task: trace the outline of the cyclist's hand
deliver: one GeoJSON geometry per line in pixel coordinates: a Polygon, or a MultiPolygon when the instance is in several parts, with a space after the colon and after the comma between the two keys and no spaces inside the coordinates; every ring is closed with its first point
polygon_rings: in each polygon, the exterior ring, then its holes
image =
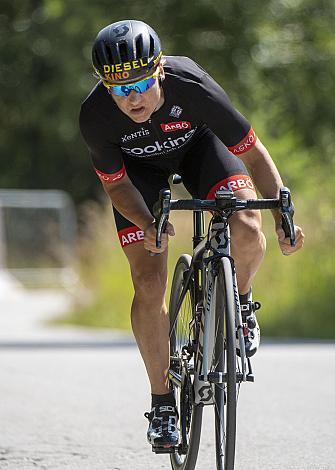
{"type": "Polygon", "coordinates": [[[149,251],[155,253],[161,253],[165,251],[167,247],[168,243],[168,236],[175,236],[174,226],[168,221],[165,231],[162,235],[161,244],[161,248],[156,248],[156,228],[153,222],[144,232],[144,248],[149,251]]]}
{"type": "Polygon", "coordinates": [[[302,231],[301,227],[294,225],[295,231],[296,244],[293,248],[290,244],[290,240],[289,238],[285,238],[285,234],[283,229],[280,224],[280,226],[276,226],[276,231],[278,238],[278,242],[283,255],[289,255],[295,252],[301,248],[303,247],[305,237],[303,232],[302,231]]]}

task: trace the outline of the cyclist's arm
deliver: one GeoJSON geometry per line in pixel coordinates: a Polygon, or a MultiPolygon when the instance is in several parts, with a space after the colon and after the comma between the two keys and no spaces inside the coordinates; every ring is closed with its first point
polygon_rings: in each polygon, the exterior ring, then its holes
{"type": "MultiPolygon", "coordinates": [[[[258,138],[257,141],[252,149],[251,149],[239,156],[247,166],[251,174],[258,189],[264,198],[277,198],[279,194],[279,190],[283,185],[279,172],[269,153],[266,148],[258,138]]],[[[275,222],[279,245],[284,255],[288,255],[302,248],[304,241],[304,236],[301,227],[295,225],[295,231],[296,245],[292,247],[288,238],[287,239],[281,225],[281,215],[278,209],[272,211],[275,222]]]]}
{"type": "Polygon", "coordinates": [[[126,174],[121,178],[123,179],[110,183],[101,181],[105,191],[109,196],[113,205],[122,215],[144,231],[144,246],[147,250],[158,253],[165,251],[168,243],[168,235],[174,235],[174,228],[169,222],[166,228],[166,232],[162,236],[161,248],[156,248],[156,230],[154,224],[154,219],[147,206],[142,196],[126,174]]]}
{"type": "Polygon", "coordinates": [[[144,230],[153,222],[153,217],[144,201],[142,196],[132,183],[126,173],[121,150],[114,136],[109,122],[107,123],[100,115],[89,107],[82,106],[80,117],[80,126],[81,132],[89,150],[93,166],[103,186],[105,191],[111,199],[113,205],[124,217],[132,222],[141,229],[144,230]]]}
{"type": "MultiPolygon", "coordinates": [[[[266,148],[258,138],[252,149],[238,156],[245,164],[249,170],[256,186],[264,198],[274,198],[278,197],[280,188],[284,186],[281,177],[277,168],[269,153],[266,148]]],[[[276,225],[281,224],[281,216],[278,210],[272,211],[276,225]]]]}
{"type": "Polygon", "coordinates": [[[135,186],[132,183],[126,173],[120,180],[109,183],[107,182],[102,182],[105,191],[110,198],[113,205],[124,217],[132,222],[137,226],[144,231],[153,223],[154,219],[147,206],[142,196],[135,186]]]}

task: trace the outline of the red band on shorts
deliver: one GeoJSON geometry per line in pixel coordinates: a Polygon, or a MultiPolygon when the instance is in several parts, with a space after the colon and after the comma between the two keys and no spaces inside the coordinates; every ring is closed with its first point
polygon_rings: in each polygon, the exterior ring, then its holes
{"type": "Polygon", "coordinates": [[[112,174],[107,174],[100,171],[95,168],[94,167],[95,171],[100,179],[103,183],[112,183],[121,179],[122,179],[126,172],[125,169],[125,167],[124,164],[120,171],[117,172],[112,174]]]}
{"type": "Polygon", "coordinates": [[[228,190],[235,191],[243,189],[250,189],[255,191],[255,188],[251,178],[247,175],[233,175],[217,183],[216,185],[212,187],[207,196],[206,199],[214,199],[216,191],[225,189],[228,190]]]}
{"type": "Polygon", "coordinates": [[[234,146],[228,147],[229,151],[236,155],[240,155],[246,152],[252,148],[253,148],[257,140],[257,137],[253,129],[251,128],[248,133],[241,142],[240,142],[234,146]]]}
{"type": "Polygon", "coordinates": [[[143,241],[144,237],[144,233],[141,229],[136,226],[132,226],[125,229],[120,230],[118,233],[119,239],[122,247],[125,247],[131,244],[139,242],[139,241],[143,241]]]}

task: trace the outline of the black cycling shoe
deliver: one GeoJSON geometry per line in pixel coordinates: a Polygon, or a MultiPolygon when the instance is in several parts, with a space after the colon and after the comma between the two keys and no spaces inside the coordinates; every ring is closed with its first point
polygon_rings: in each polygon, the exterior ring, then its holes
{"type": "Polygon", "coordinates": [[[149,420],[149,427],[147,433],[147,440],[152,446],[152,450],[156,453],[170,453],[175,451],[175,446],[177,446],[179,441],[179,434],[177,426],[178,414],[175,406],[167,405],[157,405],[152,408],[151,413],[147,412],[143,415],[149,420]]]}

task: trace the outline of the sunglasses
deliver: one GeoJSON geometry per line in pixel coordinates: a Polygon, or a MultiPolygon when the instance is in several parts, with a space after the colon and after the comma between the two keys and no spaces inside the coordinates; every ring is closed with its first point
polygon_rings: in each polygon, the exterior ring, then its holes
{"type": "Polygon", "coordinates": [[[155,83],[160,71],[158,67],[157,70],[150,76],[142,80],[132,83],[121,85],[117,85],[111,84],[103,79],[102,81],[103,85],[108,89],[109,93],[115,95],[124,97],[128,97],[133,90],[140,94],[144,93],[152,87],[155,83]]]}

